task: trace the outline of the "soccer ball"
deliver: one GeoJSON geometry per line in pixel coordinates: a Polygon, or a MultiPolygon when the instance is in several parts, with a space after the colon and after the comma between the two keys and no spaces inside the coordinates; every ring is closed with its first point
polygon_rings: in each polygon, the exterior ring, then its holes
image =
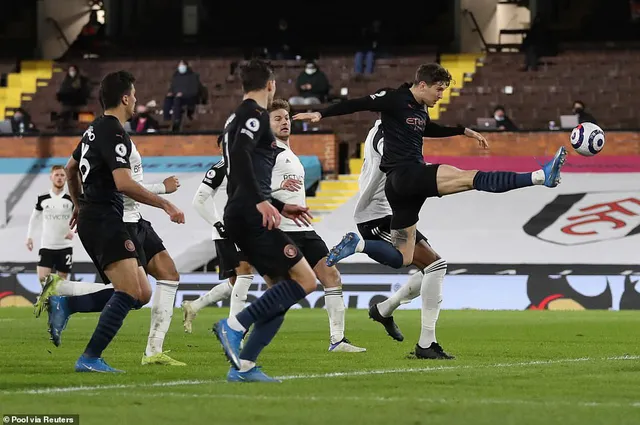
{"type": "Polygon", "coordinates": [[[588,122],[586,122],[579,125],[573,129],[570,137],[571,143],[576,152],[583,156],[593,156],[600,152],[603,148],[605,143],[605,138],[603,130],[595,124],[588,122]]]}

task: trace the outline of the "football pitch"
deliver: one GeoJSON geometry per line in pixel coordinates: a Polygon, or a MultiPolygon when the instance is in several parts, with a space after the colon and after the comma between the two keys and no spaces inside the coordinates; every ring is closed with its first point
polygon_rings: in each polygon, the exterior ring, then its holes
{"type": "Polygon", "coordinates": [[[438,327],[438,339],[446,351],[457,356],[456,361],[408,359],[419,334],[420,311],[398,311],[395,317],[406,338],[401,344],[389,338],[380,325],[369,320],[365,310],[347,310],[347,337],[355,344],[368,348],[366,353],[328,353],[328,324],[325,310],[291,310],[277,339],[263,352],[260,362],[266,372],[283,380],[282,384],[228,384],[224,379],[229,366],[210,330],[213,322],[227,314],[227,309],[205,308],[194,322],[194,334],[188,335],[182,332],[181,311],[177,308],[164,346],[173,357],[189,364],[185,367],[140,366],[150,319],[150,309],[131,312],[122,329],[104,355],[109,364],[128,373],[115,375],[73,373],[73,366],[89,338],[99,315],[74,315],[62,336],[62,347],[55,348],[48,339],[46,315],[36,320],[28,308],[1,308],[0,313],[0,414],[77,414],[81,424],[117,423],[124,424],[357,424],[640,424],[640,317],[638,312],[581,311],[577,312],[532,311],[504,312],[480,311],[442,311],[438,327]]]}

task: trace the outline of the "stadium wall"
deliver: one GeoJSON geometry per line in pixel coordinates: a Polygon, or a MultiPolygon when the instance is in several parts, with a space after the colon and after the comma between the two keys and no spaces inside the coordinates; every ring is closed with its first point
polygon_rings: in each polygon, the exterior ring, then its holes
{"type": "MultiPolygon", "coordinates": [[[[218,134],[178,135],[144,134],[146,135],[133,135],[132,139],[143,157],[176,156],[215,156],[220,154],[217,144],[218,134]]],[[[0,158],[34,158],[67,157],[72,153],[80,139],[80,136],[40,136],[38,137],[23,137],[19,139],[12,137],[0,137],[0,158]]],[[[312,134],[308,135],[295,135],[291,137],[292,149],[300,156],[316,156],[320,159],[324,171],[330,173],[337,172],[337,157],[338,147],[336,138],[334,134],[312,134]]]]}
{"type": "MultiPolygon", "coordinates": [[[[590,159],[571,154],[564,170],[562,184],[555,190],[539,187],[498,194],[471,192],[428,201],[420,214],[420,227],[435,248],[450,263],[445,281],[443,309],[640,309],[640,156],[638,152],[638,134],[609,132],[605,151],[590,159]]],[[[188,212],[188,224],[181,226],[172,225],[161,212],[144,207],[143,214],[153,223],[180,267],[182,278],[175,305],[204,293],[220,281],[216,273],[192,272],[196,266],[214,255],[208,225],[189,209],[191,197],[202,176],[203,165],[196,162],[177,172],[184,186],[170,198],[188,212]]],[[[440,150],[437,156],[432,149],[426,159],[468,168],[528,171],[537,168],[534,156],[543,161],[568,138],[568,133],[489,133],[493,153],[502,152],[501,156],[480,156],[474,141],[465,138],[447,139],[458,151],[440,150]],[[508,146],[509,141],[515,145],[532,146],[530,150],[508,146]]],[[[35,273],[36,254],[26,252],[23,243],[25,226],[32,207],[34,193],[29,192],[16,207],[11,225],[2,232],[6,250],[0,261],[0,305],[30,305],[37,295],[39,285],[35,273]]],[[[389,296],[405,283],[413,271],[409,269],[395,270],[376,264],[364,255],[355,255],[340,264],[345,302],[349,307],[364,308],[389,296]]],[[[331,247],[345,232],[354,230],[352,217],[355,197],[318,223],[315,228],[331,247]]],[[[98,276],[75,240],[74,280],[94,281],[98,276]]],[[[175,171],[173,159],[157,157],[145,170],[146,180],[154,182],[175,171]]],[[[301,307],[323,308],[322,290],[318,290],[306,298],[301,307]]],[[[263,280],[257,279],[249,294],[258,297],[264,289],[263,280]]],[[[32,187],[48,187],[46,174],[39,174],[32,187]]],[[[18,177],[0,170],[3,180],[13,187],[12,180],[18,177]]],[[[427,140],[425,145],[446,147],[446,140],[427,140]]],[[[401,308],[419,308],[419,301],[413,300],[401,308]]],[[[182,159],[199,160],[194,156],[182,159]]]]}

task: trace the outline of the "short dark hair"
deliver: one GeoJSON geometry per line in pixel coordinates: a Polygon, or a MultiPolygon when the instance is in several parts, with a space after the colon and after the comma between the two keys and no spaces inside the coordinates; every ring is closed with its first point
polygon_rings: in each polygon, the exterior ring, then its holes
{"type": "Polygon", "coordinates": [[[274,70],[270,63],[262,59],[253,59],[240,67],[240,76],[244,93],[260,90],[264,89],[269,81],[274,79],[274,70]]]}
{"type": "Polygon", "coordinates": [[[576,103],[581,105],[585,110],[586,108],[586,106],[584,102],[580,100],[574,100],[573,104],[575,105],[576,103]]]}
{"type": "Polygon", "coordinates": [[[122,97],[131,93],[132,88],[136,78],[129,72],[121,70],[119,71],[107,74],[102,80],[100,86],[100,102],[104,110],[115,108],[120,105],[122,97]]]}
{"type": "Polygon", "coordinates": [[[434,84],[442,83],[447,87],[452,83],[452,77],[448,70],[443,67],[440,64],[434,63],[420,65],[415,74],[414,84],[418,84],[423,81],[430,86],[434,84]]]}
{"type": "Polygon", "coordinates": [[[276,110],[283,109],[284,109],[289,113],[291,112],[289,103],[286,99],[274,99],[268,109],[269,114],[270,113],[276,110]]]}

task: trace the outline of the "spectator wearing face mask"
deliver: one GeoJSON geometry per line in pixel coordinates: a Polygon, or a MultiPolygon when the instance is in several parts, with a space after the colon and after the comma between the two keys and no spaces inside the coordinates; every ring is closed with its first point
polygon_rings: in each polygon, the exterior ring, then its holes
{"type": "Polygon", "coordinates": [[[37,129],[31,121],[30,115],[23,108],[18,108],[14,113],[10,120],[11,124],[12,131],[14,135],[19,135],[37,132],[37,129]]]}
{"type": "Polygon", "coordinates": [[[57,100],[62,106],[62,111],[60,115],[59,128],[61,130],[68,128],[71,122],[82,107],[87,105],[90,94],[90,88],[88,79],[80,73],[79,67],[72,65],[68,69],[67,73],[56,95],[57,100]]]}
{"type": "Polygon", "coordinates": [[[496,121],[496,126],[498,130],[509,131],[516,131],[519,129],[506,114],[503,106],[499,105],[494,109],[494,118],[496,121]]]}
{"type": "Polygon", "coordinates": [[[172,130],[177,131],[180,127],[184,107],[186,106],[187,116],[192,119],[198,99],[202,87],[199,74],[193,71],[185,60],[181,60],[178,65],[177,69],[172,78],[169,89],[164,101],[163,110],[164,120],[172,120],[172,130]]]}
{"type": "Polygon", "coordinates": [[[320,69],[314,61],[308,61],[303,72],[297,77],[296,85],[299,95],[290,98],[288,102],[292,105],[305,105],[320,104],[326,102],[330,89],[330,84],[325,73],[320,69]]]}
{"type": "Polygon", "coordinates": [[[585,103],[579,100],[575,100],[573,106],[573,110],[574,114],[578,115],[578,122],[580,123],[589,122],[595,124],[597,124],[595,117],[589,113],[585,111],[585,103]]]}
{"type": "Polygon", "coordinates": [[[151,101],[146,105],[139,105],[136,109],[136,114],[132,117],[131,122],[131,128],[134,133],[148,133],[155,132],[159,130],[159,124],[157,120],[149,113],[149,108],[155,106],[155,101],[151,101]]]}

